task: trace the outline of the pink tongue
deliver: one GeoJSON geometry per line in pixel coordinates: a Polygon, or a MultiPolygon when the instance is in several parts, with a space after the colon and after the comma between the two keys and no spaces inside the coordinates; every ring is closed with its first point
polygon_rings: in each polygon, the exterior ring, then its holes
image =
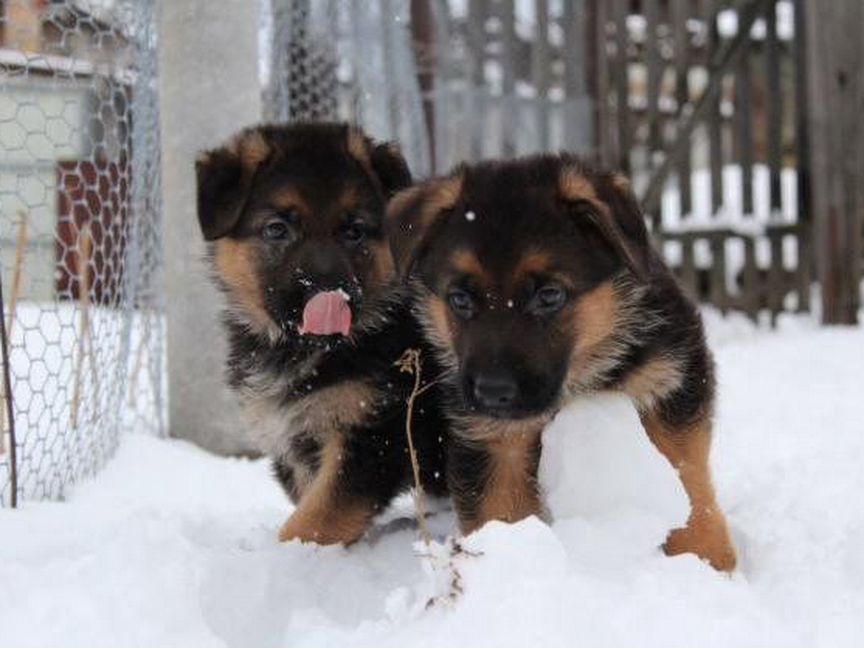
{"type": "Polygon", "coordinates": [[[303,313],[303,322],[299,332],[303,335],[325,335],[340,334],[347,337],[351,326],[352,316],[346,294],[341,291],[327,291],[316,294],[306,303],[303,313]]]}

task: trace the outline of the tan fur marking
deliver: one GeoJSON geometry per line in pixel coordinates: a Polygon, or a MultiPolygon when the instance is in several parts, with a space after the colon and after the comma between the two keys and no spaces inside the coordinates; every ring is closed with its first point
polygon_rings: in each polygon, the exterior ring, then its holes
{"type": "Polygon", "coordinates": [[[422,229],[429,225],[438,215],[441,211],[452,208],[458,201],[461,194],[463,180],[461,176],[435,181],[428,185],[419,185],[400,192],[389,202],[388,213],[391,217],[400,213],[420,196],[424,198],[418,222],[422,229]]]}
{"type": "Polygon", "coordinates": [[[559,190],[562,197],[570,201],[581,200],[589,200],[595,202],[599,201],[596,190],[592,182],[577,170],[571,167],[567,167],[562,170],[559,179],[559,190]]]}
{"type": "Polygon", "coordinates": [[[516,284],[522,276],[530,274],[537,274],[547,272],[553,261],[553,257],[548,251],[540,250],[530,250],[522,257],[513,272],[513,283],[516,284]]]}
{"type": "Polygon", "coordinates": [[[631,191],[631,183],[629,179],[624,175],[619,173],[615,173],[612,178],[612,183],[615,188],[621,192],[629,194],[631,191]]]}
{"type": "Polygon", "coordinates": [[[421,223],[424,228],[430,224],[442,211],[453,208],[456,204],[461,196],[463,181],[462,175],[457,177],[449,178],[437,182],[431,186],[424,202],[421,223]]]}
{"type": "Polygon", "coordinates": [[[371,171],[371,161],[368,147],[367,138],[359,128],[353,126],[348,128],[347,139],[347,149],[350,155],[356,159],[368,172],[371,171]]]}
{"type": "Polygon", "coordinates": [[[372,257],[373,266],[372,269],[372,276],[369,282],[370,286],[379,286],[391,280],[395,275],[395,267],[391,251],[389,245],[383,241],[376,241],[369,244],[369,250],[372,257]]]}
{"type": "Polygon", "coordinates": [[[263,302],[263,295],[258,284],[253,260],[254,251],[250,243],[224,237],[214,243],[214,262],[216,271],[219,277],[228,287],[231,311],[243,317],[258,333],[270,331],[274,328],[279,329],[266,312],[263,302]]]}
{"type": "Polygon", "coordinates": [[[683,429],[674,429],[665,424],[656,413],[642,414],[642,422],[651,441],[677,471],[690,503],[691,511],[685,526],[670,531],[663,549],[669,555],[692,553],[707,561],[716,569],[723,571],[732,571],[736,564],[736,555],[725,518],[717,503],[714,489],[711,480],[709,461],[711,430],[710,416],[706,415],[703,419],[683,429]]]}
{"type": "Polygon", "coordinates": [[[487,274],[478,258],[474,253],[467,250],[457,250],[451,255],[450,264],[461,273],[480,279],[485,279],[487,274]]]}
{"type": "Polygon", "coordinates": [[[639,410],[644,411],[652,408],[654,404],[680,387],[683,375],[681,364],[678,360],[663,356],[657,356],[635,369],[625,380],[622,386],[622,390],[631,397],[639,410]]]}
{"type": "Polygon", "coordinates": [[[530,432],[506,435],[487,441],[485,445],[490,461],[490,473],[476,519],[462,521],[462,531],[467,534],[491,520],[498,520],[510,523],[516,522],[532,515],[542,515],[543,509],[536,477],[537,446],[541,429],[535,428],[530,432]]]}
{"type": "Polygon", "coordinates": [[[378,390],[369,384],[359,381],[346,381],[332,386],[319,389],[290,406],[291,424],[294,430],[312,431],[324,434],[330,434],[361,423],[368,419],[374,412],[375,404],[379,396],[378,390]]]}
{"type": "Polygon", "coordinates": [[[254,169],[266,159],[270,153],[270,148],[268,144],[261,133],[257,131],[250,131],[240,135],[236,145],[236,148],[242,164],[248,169],[254,169]]]}
{"type": "Polygon", "coordinates": [[[452,350],[453,346],[453,333],[450,318],[449,310],[447,304],[436,295],[431,294],[423,299],[423,306],[424,322],[427,333],[432,337],[434,342],[439,346],[445,347],[452,350]]]}
{"type": "Polygon", "coordinates": [[[546,425],[554,415],[553,413],[517,419],[504,419],[473,416],[457,419],[453,428],[453,433],[467,440],[484,442],[497,440],[503,437],[529,436],[546,425]]]}
{"type": "Polygon", "coordinates": [[[296,539],[306,542],[314,542],[321,544],[351,543],[359,539],[368,525],[374,513],[374,508],[370,502],[347,497],[339,492],[340,471],[344,460],[344,439],[337,434],[322,448],[320,468],[311,483],[302,496],[295,511],[280,529],[279,540],[283,542],[296,539]]]}
{"type": "Polygon", "coordinates": [[[576,336],[575,355],[577,356],[591,349],[608,338],[613,332],[618,306],[618,301],[613,282],[608,280],[580,298],[575,309],[575,318],[576,336]]]}
{"type": "Polygon", "coordinates": [[[279,209],[285,210],[292,209],[296,209],[303,214],[308,214],[310,210],[307,204],[298,190],[292,187],[283,187],[275,191],[270,195],[269,199],[273,206],[279,209]]]}

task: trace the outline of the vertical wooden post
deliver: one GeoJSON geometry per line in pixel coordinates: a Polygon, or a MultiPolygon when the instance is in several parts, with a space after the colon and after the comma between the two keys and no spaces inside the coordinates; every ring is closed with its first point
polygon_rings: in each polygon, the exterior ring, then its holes
{"type": "Polygon", "coordinates": [[[435,33],[433,16],[430,0],[411,0],[410,8],[412,40],[419,88],[421,95],[421,101],[429,146],[430,170],[433,176],[436,170],[436,142],[434,82],[435,76],[435,33]]]}
{"type": "Polygon", "coordinates": [[[864,25],[864,5],[858,0],[832,0],[809,12],[806,21],[809,135],[811,179],[817,267],[822,293],[822,319],[824,324],[857,324],[860,304],[859,287],[862,275],[862,239],[864,235],[864,189],[860,180],[864,172],[864,127],[860,115],[864,102],[864,45],[860,35],[864,25]]]}

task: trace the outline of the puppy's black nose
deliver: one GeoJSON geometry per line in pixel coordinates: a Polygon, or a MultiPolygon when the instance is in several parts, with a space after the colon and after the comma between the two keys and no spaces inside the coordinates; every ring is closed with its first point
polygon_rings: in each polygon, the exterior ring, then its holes
{"type": "Polygon", "coordinates": [[[518,394],[518,386],[514,377],[505,373],[483,373],[475,376],[473,380],[473,397],[481,407],[493,409],[505,408],[511,406],[515,401],[518,394]]]}

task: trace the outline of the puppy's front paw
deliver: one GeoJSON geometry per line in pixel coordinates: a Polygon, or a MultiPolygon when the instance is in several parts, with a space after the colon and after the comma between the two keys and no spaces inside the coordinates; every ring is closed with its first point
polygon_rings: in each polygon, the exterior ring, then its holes
{"type": "Polygon", "coordinates": [[[737,560],[735,551],[724,517],[719,514],[715,514],[698,518],[691,518],[685,527],[677,528],[670,531],[663,546],[664,553],[669,556],[679,555],[683,553],[694,553],[719,571],[731,572],[735,568],[737,560]]]}
{"type": "Polygon", "coordinates": [[[346,508],[322,514],[312,513],[298,510],[281,526],[279,533],[279,542],[285,542],[298,539],[303,542],[312,542],[323,545],[340,544],[350,545],[363,535],[373,512],[362,507],[352,508],[346,508]]]}

